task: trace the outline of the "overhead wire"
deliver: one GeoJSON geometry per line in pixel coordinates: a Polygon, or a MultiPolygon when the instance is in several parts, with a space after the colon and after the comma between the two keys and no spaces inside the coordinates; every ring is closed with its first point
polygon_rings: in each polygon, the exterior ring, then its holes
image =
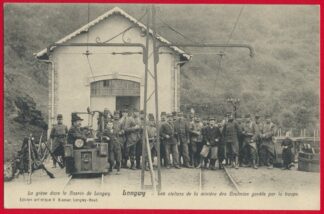
{"type": "MultiPolygon", "coordinates": [[[[107,40],[102,43],[107,43],[117,37],[125,33],[131,29],[143,19],[147,13],[147,10],[137,21],[127,28],[125,29],[121,32],[107,40]]],[[[87,63],[88,63],[92,78],[95,80],[93,68],[90,61],[89,56],[89,55],[93,53],[90,53],[88,44],[89,42],[89,27],[87,30],[87,48],[86,53],[84,53],[87,59],[87,63]]],[[[88,25],[90,22],[90,3],[88,3],[87,12],[87,17],[88,25]]],[[[127,55],[132,53],[129,52],[123,53],[119,53],[114,52],[110,53],[113,55],[120,54],[127,55]]],[[[96,41],[96,42],[100,42],[100,38],[99,41],[97,36],[96,41]]],[[[139,52],[135,53],[138,54],[139,52]]]]}
{"type": "MultiPolygon", "coordinates": [[[[242,5],[240,9],[239,13],[233,26],[232,31],[231,31],[227,41],[226,44],[227,45],[229,44],[230,40],[231,40],[235,30],[238,24],[242,13],[244,8],[244,5],[242,5]]],[[[222,64],[223,55],[220,55],[219,66],[221,72],[222,70],[222,66],[221,62],[222,64]]],[[[225,56],[225,53],[226,47],[224,47],[223,51],[222,51],[225,56]]]]}

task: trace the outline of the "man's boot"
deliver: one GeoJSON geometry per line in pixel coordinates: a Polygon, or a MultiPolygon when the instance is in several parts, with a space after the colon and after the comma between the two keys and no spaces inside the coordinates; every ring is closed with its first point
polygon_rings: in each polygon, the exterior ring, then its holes
{"type": "Polygon", "coordinates": [[[123,159],[122,162],[122,168],[127,168],[127,160],[123,159]]]}
{"type": "Polygon", "coordinates": [[[256,162],[256,160],[254,160],[252,161],[253,167],[254,169],[258,169],[256,162]]]}
{"type": "Polygon", "coordinates": [[[200,161],[196,167],[198,169],[202,167],[203,163],[203,158],[200,158],[200,161]]]}
{"type": "Polygon", "coordinates": [[[134,161],[131,161],[131,165],[130,169],[135,170],[136,170],[136,169],[134,161]]]}

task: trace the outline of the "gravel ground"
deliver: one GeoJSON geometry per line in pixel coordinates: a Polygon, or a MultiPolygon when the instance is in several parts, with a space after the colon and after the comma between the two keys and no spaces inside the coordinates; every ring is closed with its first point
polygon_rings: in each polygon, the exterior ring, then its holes
{"type": "MultiPolygon", "coordinates": [[[[242,192],[258,193],[281,192],[289,194],[297,193],[297,197],[287,197],[280,199],[277,197],[272,199],[263,197],[252,200],[248,197],[241,198],[233,205],[233,197],[222,197],[218,195],[212,195],[197,201],[198,197],[176,197],[180,194],[199,192],[205,194],[213,194],[223,192],[228,194],[236,192],[234,187],[223,170],[218,169],[214,171],[203,169],[200,174],[200,169],[186,169],[188,168],[177,169],[173,168],[169,169],[162,168],[162,190],[166,195],[172,193],[174,197],[155,198],[147,197],[153,193],[149,190],[146,191],[146,197],[139,200],[141,198],[123,197],[124,191],[129,191],[140,192],[140,176],[141,170],[122,169],[120,176],[114,173],[104,176],[103,183],[101,183],[101,176],[82,177],[74,178],[67,185],[68,177],[63,169],[47,167],[55,175],[55,179],[50,179],[45,173],[40,170],[36,171],[32,176],[32,183],[27,186],[27,175],[19,177],[10,182],[6,182],[4,186],[5,194],[5,205],[10,201],[17,201],[21,197],[27,197],[29,191],[39,192],[46,191],[60,192],[64,191],[69,192],[88,191],[109,192],[119,203],[107,204],[110,201],[104,202],[103,200],[99,207],[122,207],[125,199],[127,199],[128,207],[143,207],[142,202],[151,203],[155,203],[152,206],[171,208],[188,208],[188,202],[192,208],[200,208],[216,209],[229,207],[234,208],[250,208],[261,205],[263,209],[272,209],[273,205],[280,204],[279,208],[292,209],[296,208],[296,203],[303,206],[299,208],[313,208],[319,206],[320,178],[319,173],[302,172],[295,169],[291,170],[283,170],[276,168],[270,170],[264,167],[260,167],[259,169],[245,168],[236,169],[228,168],[229,172],[237,183],[242,192]],[[269,200],[267,205],[261,200],[269,200]],[[196,202],[191,204],[190,200],[195,200],[196,202]]],[[[146,171],[145,176],[145,184],[150,185],[150,173],[146,171]]],[[[82,207],[88,208],[86,204],[82,204],[82,207]]]]}

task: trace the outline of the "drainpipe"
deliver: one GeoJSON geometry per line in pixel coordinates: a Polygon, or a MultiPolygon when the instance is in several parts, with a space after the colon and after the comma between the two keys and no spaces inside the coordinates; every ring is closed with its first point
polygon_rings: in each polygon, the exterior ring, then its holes
{"type": "Polygon", "coordinates": [[[51,106],[47,109],[50,111],[48,115],[48,126],[47,135],[49,139],[50,132],[52,128],[54,119],[55,118],[54,111],[55,93],[55,75],[54,70],[55,72],[55,65],[53,60],[42,60],[38,59],[38,60],[47,64],[51,64],[51,68],[49,71],[51,76],[52,77],[48,79],[48,85],[52,85],[50,86],[49,99],[49,106],[51,106]]]}

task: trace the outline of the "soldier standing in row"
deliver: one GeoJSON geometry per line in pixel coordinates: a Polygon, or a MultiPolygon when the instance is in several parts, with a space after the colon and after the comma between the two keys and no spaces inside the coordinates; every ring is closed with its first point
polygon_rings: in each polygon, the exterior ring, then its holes
{"type": "Polygon", "coordinates": [[[162,122],[161,125],[160,130],[160,134],[164,144],[165,148],[165,158],[167,166],[166,166],[169,170],[171,163],[170,158],[170,154],[172,155],[172,159],[174,167],[178,169],[180,169],[179,162],[179,155],[177,142],[174,136],[174,128],[173,119],[171,114],[168,114],[167,117],[167,121],[162,122]]]}
{"type": "Polygon", "coordinates": [[[139,111],[135,111],[134,115],[134,119],[136,123],[139,128],[137,131],[137,135],[136,152],[136,169],[141,169],[141,163],[142,147],[143,139],[144,119],[144,111],[138,112],[139,111]]]}
{"type": "MultiPolygon", "coordinates": [[[[162,166],[166,167],[167,165],[166,154],[165,149],[165,145],[164,141],[161,136],[160,141],[160,158],[161,166],[162,166]]],[[[164,122],[166,122],[166,112],[161,112],[160,119],[161,117],[160,125],[164,122]]]]}
{"type": "Polygon", "coordinates": [[[238,163],[239,145],[238,137],[240,133],[240,132],[238,124],[237,124],[232,115],[230,115],[228,119],[228,122],[226,123],[225,124],[222,131],[226,148],[227,156],[232,164],[232,167],[235,167],[237,170],[239,167],[238,163]]]}
{"type": "Polygon", "coordinates": [[[183,161],[183,165],[188,168],[192,168],[191,164],[190,166],[189,147],[190,142],[189,137],[189,125],[187,121],[183,116],[183,113],[179,111],[177,120],[174,123],[175,134],[178,142],[179,145],[180,143],[180,153],[179,160],[180,162],[182,156],[183,161]]]}
{"type": "Polygon", "coordinates": [[[114,119],[108,119],[106,126],[106,127],[103,132],[103,138],[109,145],[108,149],[109,155],[109,172],[112,172],[115,166],[117,170],[116,174],[118,175],[120,174],[121,160],[121,143],[119,140],[119,135],[121,134],[121,130],[119,128],[119,124],[115,123],[114,124],[114,119]]]}
{"type": "Polygon", "coordinates": [[[57,117],[57,123],[52,129],[50,134],[50,138],[52,141],[52,149],[54,157],[53,160],[53,168],[57,167],[56,166],[56,160],[60,158],[62,159],[63,164],[63,166],[65,161],[64,152],[64,146],[66,143],[66,139],[68,131],[68,130],[67,126],[63,124],[63,118],[62,114],[58,114],[57,117]]]}
{"type": "Polygon", "coordinates": [[[200,121],[199,117],[196,115],[193,122],[191,122],[190,127],[190,137],[191,149],[192,153],[191,156],[192,162],[195,167],[197,167],[200,161],[200,152],[202,148],[202,139],[203,141],[202,132],[203,125],[200,121]]]}
{"type": "Polygon", "coordinates": [[[126,154],[127,142],[127,138],[125,133],[125,129],[124,124],[125,126],[125,121],[128,115],[128,111],[127,109],[123,109],[121,114],[121,118],[119,120],[119,125],[121,130],[123,131],[124,135],[123,134],[124,139],[122,147],[122,166],[120,167],[125,168],[127,168],[127,159],[128,155],[126,154]]]}
{"type": "Polygon", "coordinates": [[[122,127],[125,133],[126,137],[126,147],[124,151],[125,153],[125,161],[127,166],[127,162],[129,158],[131,163],[131,164],[130,168],[134,170],[136,169],[135,163],[136,149],[136,145],[138,141],[138,131],[140,128],[139,126],[134,119],[134,118],[131,112],[128,112],[128,114],[123,120],[122,127]]]}
{"type": "MultiPolygon", "coordinates": [[[[215,170],[216,168],[215,164],[217,159],[218,159],[218,148],[219,144],[221,141],[221,133],[219,129],[215,124],[215,119],[210,117],[209,122],[209,126],[204,130],[203,134],[204,134],[203,138],[203,142],[204,144],[200,154],[201,156],[200,164],[196,168],[200,168],[203,163],[204,158],[208,157],[209,154],[210,158],[210,169],[215,170]]],[[[219,166],[221,167],[221,162],[219,162],[219,166]]]]}
{"type": "MultiPolygon", "coordinates": [[[[152,164],[154,161],[154,157],[158,156],[157,155],[156,145],[157,135],[157,131],[154,116],[151,114],[149,114],[147,130],[147,132],[151,154],[152,164]]],[[[149,165],[148,160],[147,149],[143,150],[146,152],[145,165],[145,169],[148,170],[149,170],[149,165]]]]}
{"type": "Polygon", "coordinates": [[[263,128],[261,136],[261,143],[260,150],[264,151],[260,153],[264,154],[263,160],[270,170],[271,169],[273,168],[273,162],[275,155],[275,149],[273,139],[274,134],[275,136],[275,127],[274,122],[273,124],[269,115],[266,115],[266,121],[263,125],[263,128]]]}
{"type": "Polygon", "coordinates": [[[246,118],[245,125],[244,123],[242,133],[244,137],[244,143],[243,143],[247,150],[249,154],[250,160],[252,163],[253,168],[255,169],[259,168],[257,166],[258,157],[257,142],[258,128],[256,124],[251,120],[249,115],[247,115],[246,118]]]}

